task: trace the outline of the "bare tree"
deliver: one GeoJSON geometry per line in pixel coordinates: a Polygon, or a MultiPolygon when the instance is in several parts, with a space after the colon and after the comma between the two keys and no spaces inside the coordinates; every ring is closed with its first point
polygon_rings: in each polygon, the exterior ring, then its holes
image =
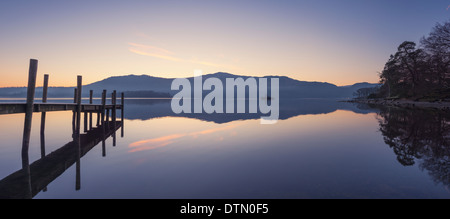
{"type": "Polygon", "coordinates": [[[428,59],[429,69],[431,72],[434,82],[441,86],[448,88],[450,84],[449,82],[450,76],[450,21],[443,24],[438,23],[433,29],[431,33],[427,37],[423,37],[421,41],[421,46],[428,55],[428,59]]]}

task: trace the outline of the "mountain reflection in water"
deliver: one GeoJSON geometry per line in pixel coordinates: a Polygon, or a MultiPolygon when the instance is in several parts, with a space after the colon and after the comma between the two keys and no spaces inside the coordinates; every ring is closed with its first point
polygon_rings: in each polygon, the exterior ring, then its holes
{"type": "MultiPolygon", "coordinates": [[[[280,121],[274,125],[261,125],[259,121],[261,114],[173,114],[169,99],[126,99],[124,120],[127,136],[120,138],[115,148],[106,156],[105,140],[110,137],[114,146],[117,128],[124,130],[123,123],[105,129],[101,126],[86,133],[78,150],[70,140],[71,113],[48,113],[47,154],[39,158],[39,135],[35,135],[31,148],[29,172],[17,168],[20,158],[20,151],[15,142],[21,139],[21,130],[14,132],[6,123],[22,122],[18,115],[0,115],[0,129],[3,133],[0,159],[2,178],[0,182],[0,198],[62,198],[81,197],[104,198],[434,198],[450,198],[448,187],[450,183],[450,113],[438,110],[388,108],[342,102],[330,99],[285,99],[280,101],[280,121]],[[80,157],[84,168],[80,179],[80,157]],[[102,147],[94,147],[101,142],[102,147]],[[67,171],[69,167],[77,171],[67,171]]],[[[39,129],[39,117],[34,124],[39,129]]]]}

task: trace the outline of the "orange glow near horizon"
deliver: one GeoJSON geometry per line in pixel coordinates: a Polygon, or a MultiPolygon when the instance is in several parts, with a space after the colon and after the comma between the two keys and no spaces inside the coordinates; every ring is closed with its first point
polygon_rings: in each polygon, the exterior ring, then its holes
{"type": "MultiPolygon", "coordinates": [[[[161,66],[153,66],[154,70],[145,71],[141,70],[135,71],[126,71],[126,63],[114,62],[109,63],[101,62],[97,65],[90,63],[77,70],[76,69],[81,67],[72,66],[69,71],[63,66],[70,66],[70,63],[58,64],[52,66],[41,59],[39,61],[37,81],[37,86],[41,86],[44,74],[50,74],[50,86],[72,87],[76,85],[76,79],[77,75],[83,75],[83,84],[89,84],[114,76],[123,76],[132,74],[139,75],[148,75],[156,77],[168,78],[187,77],[192,77],[195,69],[202,69],[205,74],[209,74],[219,72],[226,72],[238,75],[242,75],[259,77],[272,75],[285,76],[302,81],[311,81],[328,82],[340,86],[350,85],[354,83],[365,82],[376,83],[379,77],[375,74],[369,77],[359,77],[360,79],[349,81],[347,77],[343,78],[338,77],[333,80],[330,76],[319,72],[326,72],[330,68],[324,67],[316,70],[299,67],[302,72],[315,72],[315,74],[280,74],[267,72],[264,74],[251,73],[254,71],[247,72],[245,64],[241,65],[233,64],[219,64],[211,62],[198,60],[184,60],[173,56],[147,52],[133,48],[128,48],[129,53],[141,56],[136,60],[142,60],[144,58],[160,60],[159,62],[174,66],[177,69],[181,69],[180,65],[184,65],[191,66],[185,71],[180,71],[183,73],[178,73],[175,71],[169,71],[164,74],[160,74],[155,71],[164,72],[169,67],[161,66]],[[106,72],[101,69],[112,69],[106,72]],[[115,71],[111,66],[117,66],[115,71]],[[123,69],[122,71],[116,69],[123,69]]],[[[22,63],[7,67],[4,65],[0,66],[0,74],[3,78],[0,82],[0,87],[25,87],[28,79],[28,60],[24,59],[22,63]]],[[[129,69],[145,69],[145,66],[139,66],[131,64],[129,69]]],[[[358,73],[353,74],[347,73],[347,75],[353,75],[349,78],[358,78],[358,73]]],[[[345,72],[338,72],[339,75],[345,72]]]]}

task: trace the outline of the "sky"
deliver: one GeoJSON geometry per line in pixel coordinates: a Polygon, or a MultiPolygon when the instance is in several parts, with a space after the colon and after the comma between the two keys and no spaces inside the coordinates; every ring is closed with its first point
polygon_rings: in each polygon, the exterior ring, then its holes
{"type": "Polygon", "coordinates": [[[145,74],[164,78],[191,77],[197,69],[207,73],[224,72],[252,76],[281,75],[304,81],[316,81],[329,82],[338,85],[348,85],[358,82],[378,82],[378,74],[391,54],[395,53],[397,46],[406,40],[419,42],[420,38],[428,34],[437,22],[442,23],[450,19],[450,0],[255,0],[140,0],[120,1],[116,0],[76,1],[44,0],[36,1],[14,0],[1,0],[0,8],[0,87],[26,86],[27,80],[29,59],[39,59],[38,84],[43,80],[43,74],[50,74],[50,86],[76,86],[76,75],[83,75],[83,83],[88,84],[113,76],[145,74]]]}

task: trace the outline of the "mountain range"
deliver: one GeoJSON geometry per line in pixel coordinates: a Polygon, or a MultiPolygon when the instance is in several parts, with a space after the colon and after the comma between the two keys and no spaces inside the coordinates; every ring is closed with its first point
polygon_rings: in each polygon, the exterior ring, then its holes
{"type": "MultiPolygon", "coordinates": [[[[178,92],[170,90],[173,78],[167,78],[155,77],[147,75],[130,75],[126,76],[119,76],[106,78],[106,79],[83,86],[83,96],[89,96],[89,90],[93,90],[96,97],[100,96],[101,92],[105,89],[109,92],[113,90],[117,90],[117,92],[125,92],[127,97],[169,97],[178,92]]],[[[267,76],[263,77],[255,77],[256,79],[263,78],[269,79],[274,77],[279,78],[280,92],[280,98],[349,98],[353,97],[353,93],[358,89],[378,86],[378,84],[368,83],[358,83],[347,86],[338,86],[330,83],[322,82],[310,82],[297,80],[284,76],[267,76]]],[[[50,98],[55,97],[73,97],[74,87],[49,87],[48,94],[50,98]]],[[[15,98],[22,97],[26,97],[26,87],[18,87],[14,88],[0,88],[0,97],[11,97],[15,98]]],[[[213,77],[220,79],[224,85],[226,78],[236,78],[240,77],[246,79],[250,77],[219,72],[213,74],[203,75],[203,80],[213,77]]],[[[36,97],[42,96],[42,86],[36,89],[36,97]]],[[[194,78],[190,77],[188,80],[192,82],[194,78]]]]}

